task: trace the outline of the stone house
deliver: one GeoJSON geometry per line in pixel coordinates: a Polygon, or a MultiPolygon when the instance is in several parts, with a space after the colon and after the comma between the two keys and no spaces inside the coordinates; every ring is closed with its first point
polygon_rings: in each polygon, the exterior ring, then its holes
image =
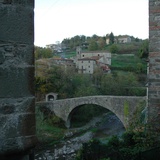
{"type": "Polygon", "coordinates": [[[109,65],[111,65],[111,53],[104,51],[88,51],[86,52],[82,51],[80,47],[77,47],[77,51],[75,52],[77,52],[76,61],[75,61],[76,63],[76,67],[78,71],[78,73],[80,73],[93,74],[95,70],[98,66],[100,68],[105,72],[110,72],[109,65]]]}
{"type": "MultiPolygon", "coordinates": [[[[114,43],[117,43],[115,44],[120,43],[131,43],[131,37],[127,35],[123,35],[125,36],[115,36],[114,39],[114,43]]],[[[110,41],[109,42],[109,38],[107,35],[106,40],[106,44],[109,45],[110,41]]]]}
{"type": "Polygon", "coordinates": [[[46,59],[42,59],[36,60],[35,65],[35,69],[36,67],[35,72],[36,70],[35,75],[38,76],[45,76],[46,73],[47,75],[47,70],[52,68],[52,66],[60,66],[64,67],[65,71],[68,67],[69,68],[75,69],[76,68],[74,60],[70,59],[62,58],[50,58],[46,59]]]}
{"type": "Polygon", "coordinates": [[[131,43],[131,37],[129,36],[119,36],[116,38],[116,42],[114,43],[131,43]]]}
{"type": "Polygon", "coordinates": [[[48,48],[55,52],[61,53],[62,51],[62,45],[59,43],[55,44],[50,44],[46,45],[46,48],[48,48]]]}
{"type": "Polygon", "coordinates": [[[82,73],[93,74],[94,71],[97,65],[97,61],[101,58],[103,57],[97,57],[99,56],[95,57],[89,57],[78,59],[77,64],[78,73],[82,73]]]}

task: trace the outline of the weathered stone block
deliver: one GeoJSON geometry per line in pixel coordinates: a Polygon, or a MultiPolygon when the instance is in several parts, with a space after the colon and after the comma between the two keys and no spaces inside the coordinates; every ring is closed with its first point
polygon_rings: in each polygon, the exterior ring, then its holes
{"type": "Polygon", "coordinates": [[[0,0],[0,3],[5,4],[16,4],[29,5],[34,6],[34,0],[0,0]]]}
{"type": "Polygon", "coordinates": [[[19,44],[11,44],[13,43],[3,44],[4,43],[0,44],[0,66],[1,64],[5,65],[3,67],[5,66],[10,67],[8,66],[15,67],[13,66],[18,67],[18,66],[20,67],[24,66],[33,65],[34,63],[34,49],[33,45],[19,44]]]}
{"type": "Polygon", "coordinates": [[[13,138],[1,139],[1,136],[0,139],[0,155],[14,154],[18,153],[16,154],[20,154],[22,152],[26,152],[30,149],[34,147],[37,141],[37,138],[34,136],[30,136],[26,137],[17,137],[13,138]]]}
{"type": "Polygon", "coordinates": [[[34,76],[33,78],[34,73],[34,69],[33,67],[29,67],[27,68],[0,68],[0,97],[2,98],[7,97],[5,98],[10,97],[14,98],[28,96],[34,95],[34,76]]]}
{"type": "Polygon", "coordinates": [[[35,146],[36,141],[35,130],[35,120],[34,91],[34,56],[33,52],[34,42],[34,0],[0,0],[0,160],[2,155],[13,154],[13,159],[16,159],[16,154],[23,153],[20,155],[26,154],[26,151],[30,149],[35,146]]]}
{"type": "Polygon", "coordinates": [[[10,98],[0,99],[0,115],[3,116],[9,114],[16,113],[14,114],[20,113],[18,114],[22,113],[20,114],[24,113],[23,114],[25,113],[32,114],[35,112],[35,98],[33,97],[26,97],[22,98],[14,99],[10,98]]]}
{"type": "Polygon", "coordinates": [[[155,44],[153,42],[151,46],[150,44],[150,50],[151,52],[160,51],[160,45],[159,44],[155,44]]]}
{"type": "Polygon", "coordinates": [[[159,121],[160,123],[160,86],[160,63],[159,65],[160,59],[160,21],[159,23],[160,17],[160,1],[158,0],[150,0],[149,3],[149,40],[150,42],[149,47],[150,51],[149,56],[149,74],[148,79],[149,79],[148,98],[148,124],[152,127],[151,132],[152,130],[155,134],[155,130],[157,132],[160,128],[159,121]]]}
{"type": "Polygon", "coordinates": [[[23,137],[35,135],[35,115],[33,114],[18,114],[14,113],[12,114],[11,114],[3,116],[0,117],[1,127],[0,128],[1,128],[0,132],[1,138],[8,138],[23,137]]]}
{"type": "Polygon", "coordinates": [[[0,16],[1,28],[0,37],[0,41],[9,42],[18,42],[23,44],[24,43],[33,44],[34,40],[34,18],[33,9],[28,7],[28,8],[21,5],[19,7],[18,5],[13,7],[14,6],[6,6],[2,5],[1,7],[0,5],[0,16]]]}
{"type": "Polygon", "coordinates": [[[160,104],[160,100],[158,96],[157,98],[150,98],[149,100],[152,105],[155,104],[160,104]]]}
{"type": "Polygon", "coordinates": [[[1,50],[0,51],[0,65],[4,63],[5,61],[5,52],[1,50]]]}
{"type": "Polygon", "coordinates": [[[149,105],[152,105],[152,107],[149,107],[148,112],[149,110],[150,115],[149,113],[149,118],[151,122],[155,122],[155,120],[157,124],[158,123],[159,125],[159,121],[157,121],[157,117],[160,121],[160,116],[159,118],[160,112],[160,107],[153,104],[153,106],[152,103],[149,103],[149,105]]]}

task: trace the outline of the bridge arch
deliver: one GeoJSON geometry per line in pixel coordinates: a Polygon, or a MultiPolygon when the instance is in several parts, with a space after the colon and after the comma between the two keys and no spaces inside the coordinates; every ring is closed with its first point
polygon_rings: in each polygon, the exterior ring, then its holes
{"type": "MultiPolygon", "coordinates": [[[[127,128],[130,122],[135,120],[134,119],[133,116],[136,110],[140,103],[144,102],[146,102],[146,97],[142,97],[120,96],[103,96],[97,95],[99,96],[91,96],[74,98],[58,100],[54,101],[44,102],[40,102],[37,104],[47,107],[49,110],[54,112],[56,116],[60,117],[65,123],[68,128],[70,127],[70,121],[71,115],[73,110],[79,106],[81,106],[85,104],[93,104],[107,109],[114,113],[120,120],[123,124],[125,128],[127,128]],[[127,109],[127,113],[126,111],[127,109]]],[[[145,105],[147,103],[144,103],[144,104],[145,105]]]]}
{"type": "MultiPolygon", "coordinates": [[[[120,121],[123,125],[125,129],[125,127],[123,121],[121,120],[121,116],[118,115],[120,114],[116,114],[118,113],[111,111],[113,110],[108,109],[111,107],[107,107],[104,105],[96,103],[91,103],[85,104],[87,103],[83,102],[79,105],[77,105],[72,109],[73,110],[69,112],[71,113],[69,113],[66,121],[65,124],[66,127],[69,128],[71,127],[71,120],[76,110],[80,108],[81,107],[85,106],[86,105],[93,105],[97,107],[100,107],[107,110],[111,112],[115,115],[116,115],[116,116],[120,121]]],[[[87,106],[90,107],[92,106],[87,106]]]]}

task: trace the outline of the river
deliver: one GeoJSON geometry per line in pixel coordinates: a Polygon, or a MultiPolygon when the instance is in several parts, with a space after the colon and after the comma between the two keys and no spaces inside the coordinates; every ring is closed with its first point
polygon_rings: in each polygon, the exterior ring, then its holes
{"type": "Polygon", "coordinates": [[[113,114],[111,114],[110,112],[102,115],[103,116],[93,118],[89,123],[84,126],[80,128],[73,128],[68,130],[65,135],[64,141],[62,141],[57,145],[56,145],[51,148],[44,150],[40,152],[35,153],[35,160],[74,160],[76,155],[76,152],[81,148],[82,144],[83,143],[87,142],[93,138],[95,138],[99,139],[102,143],[106,143],[108,138],[113,135],[121,135],[125,130],[123,125],[119,119],[113,114]],[[82,134],[82,129],[83,131],[85,130],[86,132],[82,134]]]}

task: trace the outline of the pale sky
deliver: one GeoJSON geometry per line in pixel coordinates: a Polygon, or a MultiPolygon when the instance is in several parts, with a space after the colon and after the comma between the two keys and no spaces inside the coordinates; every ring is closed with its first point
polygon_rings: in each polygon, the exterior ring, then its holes
{"type": "Polygon", "coordinates": [[[45,45],[50,44],[56,43],[56,41],[61,41],[65,38],[70,38],[74,36],[79,35],[91,36],[95,34],[99,36],[104,36],[112,32],[115,36],[120,35],[125,35],[125,34],[144,39],[148,38],[148,0],[35,0],[35,45],[45,47],[45,45]]]}

